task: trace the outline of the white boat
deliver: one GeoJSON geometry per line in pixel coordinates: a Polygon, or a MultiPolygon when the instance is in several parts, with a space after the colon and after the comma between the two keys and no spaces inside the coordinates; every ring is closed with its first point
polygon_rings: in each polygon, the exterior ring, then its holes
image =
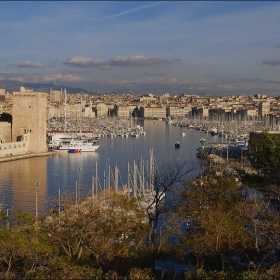
{"type": "Polygon", "coordinates": [[[218,133],[218,132],[217,128],[212,128],[210,131],[211,135],[217,135],[218,133]]]}
{"type": "Polygon", "coordinates": [[[68,144],[70,143],[72,139],[76,138],[76,136],[75,135],[59,133],[60,134],[56,134],[52,135],[50,142],[48,143],[48,147],[54,149],[58,148],[61,144],[68,144]]]}
{"type": "Polygon", "coordinates": [[[87,140],[77,139],[73,139],[69,142],[71,143],[63,143],[58,147],[58,151],[67,151],[73,153],[73,151],[86,152],[95,152],[100,146],[100,144],[87,140]]]}
{"type": "Polygon", "coordinates": [[[139,137],[141,135],[137,132],[131,132],[131,137],[139,137]]]}
{"type": "Polygon", "coordinates": [[[172,119],[169,117],[167,117],[166,122],[168,124],[172,124],[172,119]]]}

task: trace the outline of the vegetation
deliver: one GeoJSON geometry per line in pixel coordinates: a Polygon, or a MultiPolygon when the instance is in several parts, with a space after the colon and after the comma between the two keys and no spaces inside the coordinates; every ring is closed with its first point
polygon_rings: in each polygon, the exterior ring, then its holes
{"type": "Polygon", "coordinates": [[[103,191],[93,198],[86,195],[78,201],[69,194],[60,199],[61,209],[54,209],[48,217],[39,218],[17,211],[7,216],[3,205],[1,210],[0,235],[0,277],[4,279],[20,278],[28,279],[135,279],[275,279],[280,277],[280,264],[279,260],[280,234],[278,193],[279,187],[277,163],[279,159],[277,153],[280,148],[280,141],[264,131],[262,143],[255,143],[255,149],[248,157],[251,162],[251,169],[236,170],[223,166],[209,169],[206,164],[202,173],[195,177],[190,176],[196,167],[186,162],[180,163],[175,161],[171,164],[166,163],[154,173],[154,177],[150,178],[154,188],[151,201],[143,207],[139,207],[139,199],[126,194],[110,190],[103,191]],[[155,260],[163,261],[170,268],[160,271],[155,269],[155,260]],[[182,271],[170,267],[175,263],[182,271]]]}
{"type": "Polygon", "coordinates": [[[248,158],[255,172],[253,173],[244,172],[240,171],[242,178],[245,183],[253,186],[259,189],[268,191],[270,190],[280,192],[280,182],[280,139],[277,135],[268,133],[265,129],[260,135],[260,139],[250,139],[249,143],[252,147],[253,151],[249,154],[248,158]]]}
{"type": "MultiPolygon", "coordinates": [[[[91,197],[86,197],[77,204],[69,195],[62,199],[63,209],[60,214],[56,210],[48,217],[40,219],[18,212],[8,218],[2,213],[2,225],[0,233],[0,247],[1,278],[30,278],[34,277],[67,279],[72,278],[85,278],[102,279],[108,275],[128,275],[132,273],[138,273],[142,271],[138,259],[145,260],[148,250],[146,244],[146,237],[149,230],[146,223],[145,211],[139,209],[135,199],[113,192],[107,191],[106,197],[96,197],[94,202],[91,197]],[[8,220],[10,227],[6,227],[8,220]]],[[[149,271],[144,267],[143,272],[149,276],[149,271]]]]}

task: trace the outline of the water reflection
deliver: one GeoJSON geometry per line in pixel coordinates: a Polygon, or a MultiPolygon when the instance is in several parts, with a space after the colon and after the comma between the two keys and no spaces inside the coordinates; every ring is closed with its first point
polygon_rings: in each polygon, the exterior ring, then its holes
{"type": "Polygon", "coordinates": [[[95,152],[71,154],[65,152],[57,152],[54,156],[33,158],[15,161],[0,163],[0,174],[1,178],[0,187],[0,197],[9,208],[13,207],[35,215],[36,182],[40,181],[40,187],[38,187],[38,209],[39,215],[47,214],[50,207],[49,202],[51,198],[57,197],[60,189],[62,194],[66,192],[74,192],[76,187],[76,182],[80,177],[80,185],[91,190],[92,180],[97,165],[99,178],[103,181],[104,170],[108,170],[108,164],[112,167],[117,164],[121,177],[122,183],[126,185],[127,177],[127,162],[140,159],[141,155],[147,161],[150,155],[150,150],[152,147],[157,163],[174,159],[191,160],[195,160],[195,153],[199,145],[199,140],[202,136],[208,141],[216,142],[218,138],[200,131],[169,125],[161,121],[143,121],[138,124],[144,127],[145,135],[137,138],[129,137],[105,137],[100,138],[101,147],[95,152]],[[175,144],[178,139],[180,142],[180,149],[175,149],[175,144]],[[182,136],[180,132],[186,132],[186,136],[182,136]]]}
{"type": "Polygon", "coordinates": [[[44,202],[47,198],[47,157],[40,157],[38,158],[33,158],[26,160],[22,160],[10,162],[1,163],[1,195],[5,204],[10,208],[13,206],[14,208],[23,210],[24,211],[28,211],[35,215],[36,201],[36,189],[37,187],[38,204],[38,209],[39,215],[45,211],[44,202]],[[35,184],[40,181],[40,185],[38,188],[35,184]]]}

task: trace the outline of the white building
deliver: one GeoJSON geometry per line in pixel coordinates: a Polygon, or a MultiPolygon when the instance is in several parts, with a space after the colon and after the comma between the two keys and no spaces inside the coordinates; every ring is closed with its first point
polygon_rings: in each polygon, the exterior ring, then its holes
{"type": "Polygon", "coordinates": [[[269,114],[270,110],[270,102],[266,101],[264,102],[260,102],[259,105],[259,116],[264,116],[269,114]]]}
{"type": "Polygon", "coordinates": [[[166,116],[169,117],[173,118],[180,117],[185,117],[189,115],[192,111],[191,107],[187,106],[168,106],[166,109],[166,116]]]}
{"type": "Polygon", "coordinates": [[[99,102],[101,103],[96,104],[96,115],[97,117],[108,116],[108,106],[103,102],[99,102]]]}
{"type": "Polygon", "coordinates": [[[163,106],[149,105],[151,106],[141,107],[140,108],[140,117],[143,118],[154,118],[152,119],[165,118],[166,116],[166,108],[167,107],[163,106]]]}
{"type": "MultiPolygon", "coordinates": [[[[63,91],[54,90],[50,90],[50,102],[56,102],[60,101],[65,99],[63,98],[65,98],[63,93],[61,92],[63,91]]],[[[66,96],[66,93],[65,94],[66,96]]]]}

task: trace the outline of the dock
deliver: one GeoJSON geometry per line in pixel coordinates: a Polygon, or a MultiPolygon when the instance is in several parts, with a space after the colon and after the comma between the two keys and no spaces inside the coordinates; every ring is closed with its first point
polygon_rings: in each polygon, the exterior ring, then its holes
{"type": "Polygon", "coordinates": [[[14,155],[9,155],[2,157],[0,157],[0,163],[3,162],[13,161],[16,160],[25,159],[34,157],[51,156],[55,154],[55,152],[53,151],[47,151],[49,152],[39,153],[29,153],[14,155]]]}

